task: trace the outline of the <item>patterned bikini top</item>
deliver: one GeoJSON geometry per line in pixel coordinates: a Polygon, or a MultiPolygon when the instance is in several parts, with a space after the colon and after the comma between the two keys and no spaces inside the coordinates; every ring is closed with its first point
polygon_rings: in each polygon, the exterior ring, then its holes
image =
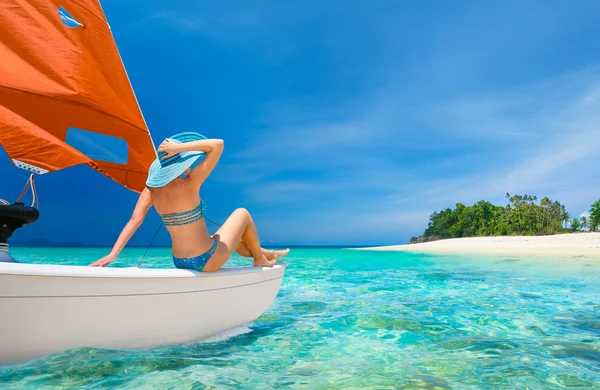
{"type": "Polygon", "coordinates": [[[165,214],[159,214],[165,226],[177,226],[194,223],[202,219],[206,212],[206,204],[202,199],[199,204],[194,208],[188,211],[181,212],[177,213],[165,214]]]}

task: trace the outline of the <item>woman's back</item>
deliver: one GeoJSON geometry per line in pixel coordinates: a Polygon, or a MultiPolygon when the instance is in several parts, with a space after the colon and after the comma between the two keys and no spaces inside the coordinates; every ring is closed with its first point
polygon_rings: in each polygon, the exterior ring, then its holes
{"type": "Polygon", "coordinates": [[[207,228],[204,216],[206,206],[199,195],[199,189],[195,182],[185,178],[177,178],[165,186],[158,188],[149,188],[153,204],[170,234],[172,241],[172,252],[174,256],[184,258],[196,256],[205,252],[212,245],[212,239],[207,228]]]}
{"type": "Polygon", "coordinates": [[[199,187],[193,185],[185,178],[177,178],[165,186],[157,188],[149,188],[155,208],[159,214],[168,214],[182,212],[192,209],[198,205],[200,201],[199,187]]]}

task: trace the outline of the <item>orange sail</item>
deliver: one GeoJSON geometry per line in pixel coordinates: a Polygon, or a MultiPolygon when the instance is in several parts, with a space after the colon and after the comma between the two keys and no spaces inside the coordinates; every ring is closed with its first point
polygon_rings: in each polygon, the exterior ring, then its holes
{"type": "Polygon", "coordinates": [[[139,192],[144,188],[148,170],[156,155],[155,148],[133,92],[103,10],[97,0],[0,0],[0,144],[16,166],[41,174],[81,164],[86,164],[131,190],[139,192]]]}

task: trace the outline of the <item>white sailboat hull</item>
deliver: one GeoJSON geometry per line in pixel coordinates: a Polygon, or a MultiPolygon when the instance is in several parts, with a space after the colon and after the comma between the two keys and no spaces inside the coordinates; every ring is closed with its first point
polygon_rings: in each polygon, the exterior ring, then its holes
{"type": "Polygon", "coordinates": [[[282,282],[285,266],[225,268],[213,273],[202,273],[188,270],[172,269],[105,268],[71,266],[0,263],[0,364],[18,363],[49,354],[78,347],[133,349],[194,342],[253,321],[268,309],[277,295],[282,282]]]}

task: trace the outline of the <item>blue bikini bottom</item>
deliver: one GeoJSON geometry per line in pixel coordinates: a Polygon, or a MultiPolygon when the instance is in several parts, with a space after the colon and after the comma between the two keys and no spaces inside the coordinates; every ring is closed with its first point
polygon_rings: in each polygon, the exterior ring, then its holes
{"type": "Polygon", "coordinates": [[[206,252],[198,256],[190,258],[178,258],[173,255],[173,261],[176,268],[189,269],[195,270],[201,272],[212,255],[215,251],[217,247],[217,240],[213,239],[213,243],[210,249],[206,252]]]}

